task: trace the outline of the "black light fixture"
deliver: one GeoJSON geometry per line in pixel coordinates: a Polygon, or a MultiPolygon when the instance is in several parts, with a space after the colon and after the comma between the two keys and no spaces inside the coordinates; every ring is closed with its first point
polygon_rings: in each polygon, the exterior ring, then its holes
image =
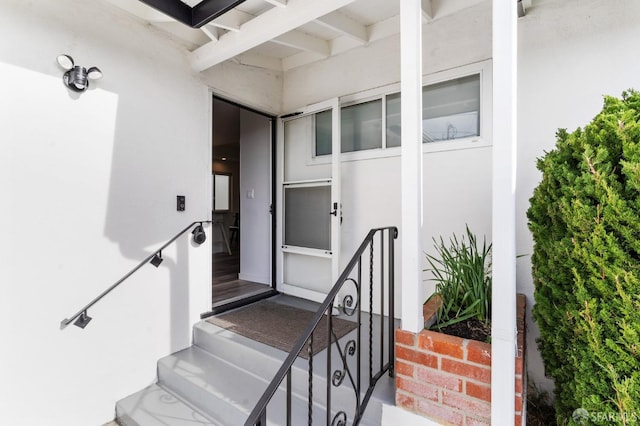
{"type": "Polygon", "coordinates": [[[199,225],[194,228],[192,232],[193,236],[193,242],[199,245],[200,245],[206,241],[206,234],[203,228],[202,223],[199,224],[199,225]]]}
{"type": "Polygon", "coordinates": [[[70,55],[62,54],[57,57],[58,64],[66,71],[63,76],[63,81],[65,85],[75,92],[84,92],[89,86],[89,80],[96,80],[102,78],[102,73],[98,67],[91,67],[87,69],[83,67],[75,65],[73,58],[70,55]]]}
{"type": "Polygon", "coordinates": [[[163,262],[162,253],[161,251],[158,251],[150,261],[151,264],[157,268],[163,262]]]}

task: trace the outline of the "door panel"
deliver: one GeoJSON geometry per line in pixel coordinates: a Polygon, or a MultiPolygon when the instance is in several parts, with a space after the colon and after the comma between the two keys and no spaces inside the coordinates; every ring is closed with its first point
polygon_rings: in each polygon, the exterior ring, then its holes
{"type": "Polygon", "coordinates": [[[265,117],[247,110],[241,110],[240,115],[240,214],[238,219],[241,253],[239,278],[244,280],[271,285],[271,260],[272,244],[270,207],[272,198],[271,191],[271,121],[265,117]]]}
{"type": "Polygon", "coordinates": [[[329,101],[306,108],[304,112],[286,120],[281,120],[279,150],[281,168],[279,180],[280,246],[279,259],[282,271],[278,276],[278,286],[281,291],[301,297],[322,301],[339,275],[340,221],[340,136],[338,99],[329,101]],[[322,138],[322,152],[328,152],[327,143],[331,144],[332,154],[316,157],[316,142],[322,138]]]}

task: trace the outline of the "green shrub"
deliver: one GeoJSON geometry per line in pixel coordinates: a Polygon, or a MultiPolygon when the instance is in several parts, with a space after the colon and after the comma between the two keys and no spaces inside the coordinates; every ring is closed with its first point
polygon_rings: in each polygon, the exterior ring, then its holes
{"type": "Polygon", "coordinates": [[[437,256],[427,255],[427,260],[430,266],[428,270],[433,273],[436,284],[435,294],[431,296],[439,295],[442,300],[434,327],[438,329],[469,319],[475,319],[488,325],[491,314],[491,245],[487,245],[485,239],[480,249],[476,237],[466,226],[466,237],[458,238],[454,233],[447,246],[441,236],[439,241],[433,240],[437,256]]]}
{"type": "MultiPolygon", "coordinates": [[[[581,407],[590,413],[611,413],[615,423],[626,424],[624,420],[637,415],[640,421],[640,96],[636,91],[624,92],[621,99],[606,96],[603,109],[585,128],[569,133],[565,130],[558,130],[556,148],[538,161],[537,167],[542,173],[542,181],[534,192],[528,212],[529,226],[535,243],[532,257],[535,298],[533,315],[539,326],[541,335],[538,344],[548,373],[555,381],[555,404],[558,421],[567,422],[574,410],[581,407]]],[[[601,425],[596,416],[587,421],[601,425]]]]}

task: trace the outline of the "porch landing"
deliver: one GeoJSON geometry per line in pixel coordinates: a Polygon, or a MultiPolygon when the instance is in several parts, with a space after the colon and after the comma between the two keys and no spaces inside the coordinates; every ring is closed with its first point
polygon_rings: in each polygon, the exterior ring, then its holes
{"type": "MultiPolygon", "coordinates": [[[[255,341],[202,320],[193,327],[193,346],[158,360],[158,379],[156,383],[118,402],[116,408],[116,418],[123,426],[138,425],[148,426],[219,425],[242,425],[286,357],[286,352],[255,341]]],[[[295,362],[292,375],[292,424],[307,424],[308,374],[308,361],[299,357],[295,362]]],[[[313,355],[313,424],[326,424],[327,349],[313,355]]],[[[382,402],[394,405],[395,381],[386,375],[380,379],[372,396],[361,425],[379,425],[381,421],[382,402]]],[[[340,387],[332,387],[331,409],[332,415],[341,410],[345,411],[351,425],[355,403],[355,393],[347,378],[340,387]]],[[[286,425],[285,406],[285,386],[281,385],[267,411],[269,424],[286,425]]],[[[279,294],[269,300],[314,312],[319,305],[312,302],[279,294]]],[[[361,363],[367,373],[369,362],[369,340],[366,334],[369,329],[369,316],[363,314],[361,363]]],[[[372,325],[374,342],[379,341],[381,321],[384,325],[388,319],[374,315],[372,325]]],[[[332,374],[342,364],[334,344],[331,353],[332,374]]],[[[356,337],[357,329],[338,340],[341,346],[356,337]]],[[[372,353],[374,370],[379,363],[380,349],[376,348],[372,353]]],[[[348,357],[349,369],[355,370],[356,360],[348,357]]],[[[361,390],[368,388],[368,377],[361,380],[361,390]]],[[[353,320],[341,314],[342,319],[353,320]]]]}

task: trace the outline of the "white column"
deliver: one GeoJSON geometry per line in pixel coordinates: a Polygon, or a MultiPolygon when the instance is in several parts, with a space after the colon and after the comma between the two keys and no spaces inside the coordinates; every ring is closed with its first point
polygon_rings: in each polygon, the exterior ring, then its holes
{"type": "Polygon", "coordinates": [[[422,86],[421,82],[422,72],[422,19],[421,0],[402,0],[400,4],[401,24],[401,126],[402,130],[401,169],[402,220],[400,228],[400,238],[402,242],[402,328],[413,333],[423,329],[422,304],[424,300],[424,284],[422,280],[423,258],[423,208],[422,169],[423,165],[422,146],[422,86]]]}
{"type": "Polygon", "coordinates": [[[515,216],[517,97],[517,19],[516,0],[493,0],[493,165],[492,236],[493,246],[492,339],[492,350],[491,423],[497,425],[513,424],[515,412],[514,402],[515,396],[514,390],[516,342],[516,283],[515,216]]]}

